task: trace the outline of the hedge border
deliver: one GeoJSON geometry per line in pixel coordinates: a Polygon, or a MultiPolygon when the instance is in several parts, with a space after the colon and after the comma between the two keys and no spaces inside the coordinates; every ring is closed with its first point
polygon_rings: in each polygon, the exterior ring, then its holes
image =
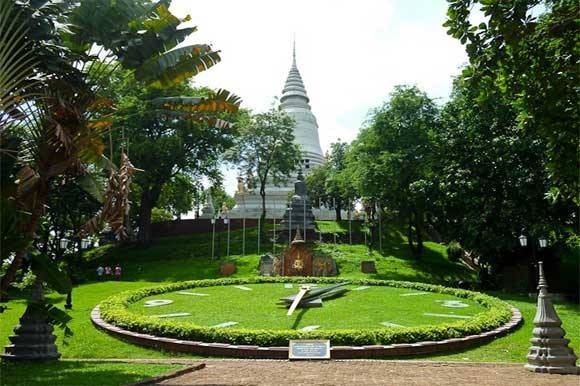
{"type": "Polygon", "coordinates": [[[485,337],[497,335],[494,331],[505,332],[504,327],[515,328],[521,320],[521,313],[508,304],[496,298],[481,293],[429,284],[386,280],[300,277],[255,277],[239,279],[231,278],[225,279],[189,281],[122,292],[106,299],[97,307],[98,321],[92,320],[97,326],[113,332],[124,331],[171,340],[195,342],[209,344],[257,347],[274,347],[287,350],[288,339],[330,339],[334,346],[354,346],[361,347],[374,346],[387,347],[395,345],[406,345],[428,342],[437,343],[481,335],[485,337]],[[488,309],[469,320],[431,326],[401,328],[339,329],[328,331],[312,331],[239,329],[233,328],[223,329],[198,326],[190,322],[159,320],[129,312],[127,308],[129,304],[148,296],[185,289],[213,286],[264,283],[313,283],[328,284],[347,281],[355,285],[374,285],[413,289],[447,294],[462,298],[470,298],[488,309]]]}

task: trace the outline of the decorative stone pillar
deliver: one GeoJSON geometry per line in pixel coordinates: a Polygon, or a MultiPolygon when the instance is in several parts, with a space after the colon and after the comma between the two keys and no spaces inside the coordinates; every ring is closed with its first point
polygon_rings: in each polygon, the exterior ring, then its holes
{"type": "Polygon", "coordinates": [[[538,287],[539,291],[537,303],[537,311],[533,323],[534,323],[533,336],[530,340],[532,345],[527,356],[527,363],[524,368],[534,372],[545,373],[570,374],[579,374],[579,368],[575,365],[577,358],[572,349],[568,347],[569,340],[564,338],[565,332],[561,327],[562,323],[555,310],[547,289],[548,287],[543,268],[543,262],[539,262],[539,280],[538,287]]]}
{"type": "MultiPolygon", "coordinates": [[[[3,360],[55,360],[59,359],[60,355],[55,344],[56,337],[53,333],[53,327],[49,322],[46,313],[32,302],[27,307],[23,315],[20,319],[20,324],[13,329],[15,334],[8,337],[12,344],[5,346],[5,353],[0,355],[3,360]]],[[[43,297],[41,280],[37,279],[36,286],[33,297],[33,302],[41,304],[43,297]]]]}

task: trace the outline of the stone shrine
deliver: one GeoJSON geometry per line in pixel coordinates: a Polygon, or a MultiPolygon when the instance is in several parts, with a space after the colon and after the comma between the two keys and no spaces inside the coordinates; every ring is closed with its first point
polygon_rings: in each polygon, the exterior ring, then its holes
{"type": "Polygon", "coordinates": [[[298,227],[296,231],[296,235],[289,248],[283,253],[282,270],[281,275],[286,276],[312,276],[313,272],[313,254],[306,246],[306,244],[300,233],[300,228],[298,227]]]}
{"type": "Polygon", "coordinates": [[[316,256],[310,251],[300,233],[300,227],[296,231],[295,237],[290,246],[279,256],[265,255],[261,257],[258,269],[261,275],[266,276],[335,276],[339,273],[335,260],[330,257],[322,256],[316,256]]]}
{"type": "Polygon", "coordinates": [[[272,255],[268,254],[261,256],[258,268],[260,275],[265,276],[271,276],[275,274],[274,267],[274,263],[275,259],[272,255]]]}
{"type": "Polygon", "coordinates": [[[292,197],[290,207],[284,214],[283,220],[280,225],[280,234],[285,235],[284,231],[298,229],[302,229],[306,232],[310,231],[314,231],[315,227],[314,218],[310,201],[307,194],[306,185],[301,170],[298,173],[297,180],[294,185],[294,189],[295,193],[292,197]]]}
{"type": "Polygon", "coordinates": [[[203,219],[211,219],[215,217],[215,208],[213,204],[213,200],[211,194],[211,190],[207,188],[206,193],[206,199],[204,205],[201,210],[201,213],[200,218],[203,219]]]}

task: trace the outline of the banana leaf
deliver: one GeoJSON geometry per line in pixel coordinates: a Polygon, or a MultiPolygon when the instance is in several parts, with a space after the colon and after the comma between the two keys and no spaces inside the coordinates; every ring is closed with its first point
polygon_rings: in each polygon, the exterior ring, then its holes
{"type": "Polygon", "coordinates": [[[58,268],[55,262],[49,259],[48,255],[34,251],[27,256],[31,264],[31,268],[34,273],[39,276],[47,283],[49,287],[61,294],[67,294],[72,288],[72,284],[68,276],[60,270],[58,268]]]}

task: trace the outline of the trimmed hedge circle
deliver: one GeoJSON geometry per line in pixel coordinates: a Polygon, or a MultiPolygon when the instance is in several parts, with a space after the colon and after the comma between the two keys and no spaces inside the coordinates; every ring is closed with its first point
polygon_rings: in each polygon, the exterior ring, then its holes
{"type": "Polygon", "coordinates": [[[495,329],[510,321],[512,314],[509,304],[491,296],[476,292],[429,284],[388,280],[302,277],[255,277],[187,281],[122,292],[100,302],[100,315],[105,322],[130,331],[175,339],[230,344],[268,346],[287,346],[290,339],[329,339],[332,345],[351,345],[356,346],[382,344],[413,343],[424,341],[438,341],[478,334],[495,329]],[[471,319],[430,326],[395,328],[342,329],[309,331],[203,327],[191,322],[187,322],[153,318],[128,311],[128,305],[146,297],[181,290],[204,287],[267,283],[306,283],[329,284],[347,281],[353,285],[384,286],[417,290],[445,294],[475,301],[488,310],[474,315],[471,319]]]}

